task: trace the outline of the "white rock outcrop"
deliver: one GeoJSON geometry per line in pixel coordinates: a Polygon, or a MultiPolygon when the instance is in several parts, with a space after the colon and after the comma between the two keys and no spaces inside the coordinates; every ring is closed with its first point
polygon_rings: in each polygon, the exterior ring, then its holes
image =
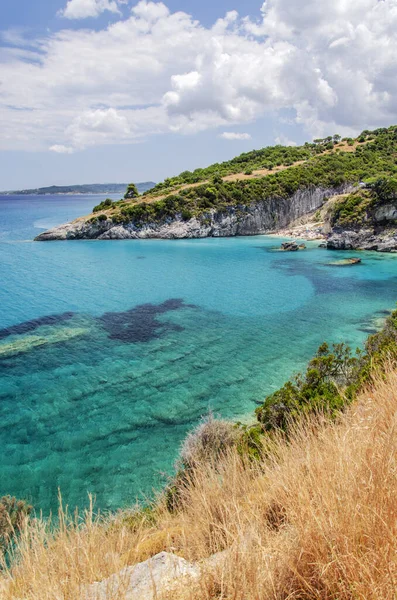
{"type": "Polygon", "coordinates": [[[201,569],[196,565],[188,562],[182,558],[168,552],[162,552],[143,562],[131,567],[127,567],[109,578],[86,587],[80,600],[157,600],[163,594],[170,591],[177,583],[193,581],[198,578],[201,569]]]}

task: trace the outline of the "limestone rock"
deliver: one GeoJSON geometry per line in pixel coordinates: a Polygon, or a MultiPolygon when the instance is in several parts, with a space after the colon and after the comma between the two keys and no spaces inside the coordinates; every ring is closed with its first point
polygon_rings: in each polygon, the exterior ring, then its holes
{"type": "Polygon", "coordinates": [[[113,223],[111,219],[93,222],[88,219],[79,219],[73,222],[52,229],[43,233],[36,237],[36,241],[86,239],[98,239],[102,240],[123,239],[183,239],[211,237],[222,237],[256,235],[273,232],[284,228],[301,217],[310,213],[321,207],[327,199],[335,194],[352,190],[352,186],[343,185],[337,188],[328,188],[316,187],[300,190],[288,198],[271,198],[248,205],[229,206],[221,211],[213,209],[208,211],[201,219],[193,218],[187,221],[183,220],[181,215],[177,215],[173,218],[167,218],[160,222],[153,222],[138,226],[132,222],[120,224],[113,223]]]}
{"type": "Polygon", "coordinates": [[[199,575],[200,571],[199,567],[171,553],[162,552],[148,560],[131,567],[127,567],[105,580],[93,584],[87,587],[82,596],[82,600],[112,600],[118,598],[125,600],[155,600],[177,583],[183,580],[196,579],[199,575]]]}
{"type": "Polygon", "coordinates": [[[372,250],[382,252],[397,252],[397,232],[386,229],[377,233],[372,229],[362,229],[357,231],[345,230],[334,230],[327,239],[326,246],[328,249],[347,250],[359,249],[364,250],[372,250]]]}

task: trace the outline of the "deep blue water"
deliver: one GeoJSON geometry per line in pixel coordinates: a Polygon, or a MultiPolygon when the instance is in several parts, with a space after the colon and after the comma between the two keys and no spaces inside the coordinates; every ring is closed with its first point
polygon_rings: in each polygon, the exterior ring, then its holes
{"type": "Polygon", "coordinates": [[[31,240],[44,229],[87,213],[103,197],[0,197],[0,495],[8,493],[27,498],[45,512],[55,507],[58,487],[70,506],[86,504],[88,491],[96,496],[98,507],[114,509],[132,502],[140,493],[149,494],[171,470],[183,437],[209,410],[234,419],[246,419],[261,400],[305,364],[321,342],[349,341],[352,345],[362,344],[384,309],[393,308],[397,297],[397,256],[361,252],[362,264],[354,267],[337,267],[327,264],[347,255],[318,248],[315,242],[303,253],[274,252],[281,240],[268,237],[167,241],[85,241],[38,243],[31,240]]]}

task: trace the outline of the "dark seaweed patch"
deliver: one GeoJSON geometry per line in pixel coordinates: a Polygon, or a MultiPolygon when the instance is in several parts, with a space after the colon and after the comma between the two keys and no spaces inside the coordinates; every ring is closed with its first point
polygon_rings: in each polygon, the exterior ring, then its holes
{"type": "Polygon", "coordinates": [[[183,331],[182,327],[172,323],[165,323],[161,322],[156,318],[161,314],[192,306],[186,304],[180,299],[170,299],[159,305],[149,304],[141,305],[127,311],[118,313],[106,313],[97,319],[108,333],[110,339],[116,339],[125,343],[142,342],[147,342],[157,338],[167,331],[183,331]]]}
{"type": "Polygon", "coordinates": [[[49,325],[56,325],[60,323],[71,319],[76,313],[70,312],[65,312],[65,313],[53,315],[49,315],[38,318],[5,328],[0,330],[0,339],[3,339],[11,335],[15,335],[24,334],[33,331],[38,328],[42,326],[49,325]]]}

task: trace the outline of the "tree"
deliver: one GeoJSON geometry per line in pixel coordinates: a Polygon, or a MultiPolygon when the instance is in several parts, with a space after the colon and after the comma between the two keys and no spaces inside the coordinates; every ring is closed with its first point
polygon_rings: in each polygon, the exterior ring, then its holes
{"type": "Polygon", "coordinates": [[[137,188],[135,184],[132,183],[128,185],[127,190],[124,196],[125,199],[133,199],[138,197],[139,195],[138,189],[137,188]]]}

